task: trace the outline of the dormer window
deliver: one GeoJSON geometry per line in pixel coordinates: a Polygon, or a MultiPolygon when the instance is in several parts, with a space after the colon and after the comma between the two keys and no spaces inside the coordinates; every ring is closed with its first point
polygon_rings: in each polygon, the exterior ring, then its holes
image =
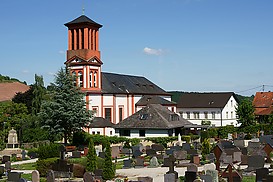
{"type": "Polygon", "coordinates": [[[141,114],[139,119],[142,120],[147,120],[148,118],[148,114],[141,114]]]}
{"type": "Polygon", "coordinates": [[[170,115],[171,121],[179,121],[179,119],[178,115],[174,114],[172,114],[170,115]]]}

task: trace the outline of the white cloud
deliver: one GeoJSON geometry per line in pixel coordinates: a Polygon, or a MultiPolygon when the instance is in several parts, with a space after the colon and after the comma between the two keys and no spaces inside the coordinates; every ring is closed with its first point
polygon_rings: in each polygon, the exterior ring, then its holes
{"type": "Polygon", "coordinates": [[[61,50],[60,49],[59,54],[65,54],[65,51],[61,50]]]}
{"type": "Polygon", "coordinates": [[[161,49],[155,49],[147,47],[146,46],[143,50],[145,54],[151,55],[155,55],[158,56],[163,54],[163,50],[161,49]]]}
{"type": "Polygon", "coordinates": [[[48,75],[53,76],[56,74],[52,72],[48,72],[48,75]]]}
{"type": "Polygon", "coordinates": [[[30,72],[28,70],[24,70],[23,69],[22,73],[26,74],[30,72]]]}

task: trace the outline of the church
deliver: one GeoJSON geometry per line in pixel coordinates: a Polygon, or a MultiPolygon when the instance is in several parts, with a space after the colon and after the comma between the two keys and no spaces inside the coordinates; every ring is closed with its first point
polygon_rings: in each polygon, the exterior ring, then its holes
{"type": "MultiPolygon", "coordinates": [[[[140,110],[146,104],[142,105],[144,99],[146,101],[153,100],[160,100],[161,102],[170,103],[165,106],[171,111],[176,112],[176,105],[171,102],[171,95],[155,84],[146,78],[141,76],[119,74],[103,72],[102,69],[103,62],[101,59],[101,53],[99,47],[99,29],[103,27],[83,14],[81,16],[65,24],[68,29],[68,43],[67,58],[65,64],[68,67],[75,79],[74,84],[79,87],[85,94],[86,108],[93,111],[96,117],[105,119],[113,124],[116,124],[140,110]],[[161,98],[159,99],[153,99],[155,98],[161,98]]],[[[114,135],[114,129],[108,128],[108,129],[104,126],[99,127],[96,129],[91,126],[85,130],[89,133],[107,135],[114,135]]]]}

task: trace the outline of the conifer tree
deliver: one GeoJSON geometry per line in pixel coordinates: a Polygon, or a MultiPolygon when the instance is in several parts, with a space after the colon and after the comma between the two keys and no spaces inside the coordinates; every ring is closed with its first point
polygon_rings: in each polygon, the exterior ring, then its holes
{"type": "Polygon", "coordinates": [[[106,137],[105,142],[105,157],[103,171],[103,179],[108,180],[113,179],[115,176],[115,167],[112,161],[111,153],[110,144],[109,140],[106,137]]]}
{"type": "Polygon", "coordinates": [[[97,157],[94,145],[93,139],[91,137],[90,139],[88,148],[87,161],[87,165],[86,167],[87,171],[92,172],[96,171],[94,170],[97,169],[97,157]]]}
{"type": "Polygon", "coordinates": [[[51,134],[53,136],[60,134],[63,136],[65,145],[70,137],[71,139],[72,134],[80,130],[87,125],[90,121],[92,114],[89,110],[86,109],[86,105],[84,95],[78,87],[74,86],[73,81],[68,69],[61,68],[57,74],[55,78],[55,82],[50,85],[49,96],[50,94],[50,99],[42,103],[41,110],[39,114],[41,118],[41,123],[51,134]]]}

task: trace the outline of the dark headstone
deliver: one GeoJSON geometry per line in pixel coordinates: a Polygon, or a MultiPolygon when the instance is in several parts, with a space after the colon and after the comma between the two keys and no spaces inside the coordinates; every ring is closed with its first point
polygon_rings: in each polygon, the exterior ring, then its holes
{"type": "Polygon", "coordinates": [[[103,174],[103,170],[101,169],[95,169],[94,172],[95,176],[102,176],[103,174]]]}
{"type": "Polygon", "coordinates": [[[173,152],[176,150],[170,149],[169,149],[164,152],[168,155],[173,155],[173,152]]]}
{"type": "Polygon", "coordinates": [[[143,167],[144,167],[144,158],[140,157],[138,157],[137,159],[136,157],[136,162],[135,166],[136,168],[143,167]]]}
{"type": "Polygon", "coordinates": [[[163,157],[163,163],[162,167],[168,167],[172,164],[171,163],[169,159],[169,157],[165,157],[164,159],[163,157]]]}
{"type": "Polygon", "coordinates": [[[2,163],[5,164],[5,162],[10,161],[10,156],[8,156],[4,155],[2,158],[2,163]]]}
{"type": "Polygon", "coordinates": [[[127,160],[123,160],[123,168],[131,168],[132,166],[131,160],[129,159],[127,160]]]}
{"type": "Polygon", "coordinates": [[[99,152],[99,157],[101,158],[105,158],[105,152],[99,152]]]}
{"type": "Polygon", "coordinates": [[[156,150],[152,149],[146,149],[146,153],[148,156],[152,156],[156,155],[156,150]]]}
{"type": "Polygon", "coordinates": [[[15,172],[8,172],[8,181],[15,181],[13,182],[17,181],[16,182],[20,180],[21,176],[21,173],[15,172]]]}
{"type": "Polygon", "coordinates": [[[187,157],[187,151],[181,150],[177,151],[174,151],[173,153],[174,157],[178,160],[185,160],[187,157]]]}
{"type": "Polygon", "coordinates": [[[182,145],[182,149],[187,151],[191,149],[190,144],[188,143],[183,143],[182,145]]]}
{"type": "Polygon", "coordinates": [[[164,149],[165,149],[163,145],[159,144],[152,144],[151,147],[153,149],[156,151],[164,151],[164,149]]]}
{"type": "Polygon", "coordinates": [[[266,178],[269,173],[269,169],[267,168],[259,168],[261,169],[256,169],[256,182],[262,182],[262,180],[266,180],[266,178]]]}
{"type": "Polygon", "coordinates": [[[28,153],[24,150],[23,149],[21,153],[22,157],[22,160],[25,160],[26,158],[26,154],[28,153]]]}
{"type": "Polygon", "coordinates": [[[5,167],[6,171],[10,171],[11,169],[11,163],[12,162],[9,161],[5,162],[5,167]]]}
{"type": "Polygon", "coordinates": [[[247,155],[248,154],[247,147],[243,147],[245,148],[241,148],[241,151],[243,155],[247,155]]]}
{"type": "Polygon", "coordinates": [[[79,151],[72,151],[72,158],[81,158],[81,152],[79,151]]]}
{"type": "Polygon", "coordinates": [[[164,174],[164,182],[175,182],[176,181],[175,176],[175,174],[174,173],[170,173],[168,174],[164,174]]]}
{"type": "Polygon", "coordinates": [[[243,165],[247,165],[248,163],[248,156],[246,155],[242,155],[241,158],[241,163],[239,164],[243,165]]]}
{"type": "Polygon", "coordinates": [[[121,148],[121,152],[119,153],[128,155],[132,154],[132,149],[126,148],[121,148]]]}
{"type": "Polygon", "coordinates": [[[182,150],[180,146],[172,146],[171,145],[170,150],[177,151],[182,150]]]}
{"type": "Polygon", "coordinates": [[[153,178],[148,176],[146,177],[138,177],[138,181],[141,182],[153,182],[153,178]]]}
{"type": "Polygon", "coordinates": [[[196,179],[197,175],[197,173],[195,172],[189,171],[185,171],[185,182],[192,182],[196,179]]]}
{"type": "Polygon", "coordinates": [[[244,170],[247,171],[253,171],[257,169],[262,168],[264,167],[265,161],[263,156],[255,155],[253,156],[248,156],[248,165],[247,169],[244,170]]]}
{"type": "Polygon", "coordinates": [[[0,180],[4,174],[5,170],[4,166],[0,166],[0,180]]]}
{"type": "Polygon", "coordinates": [[[213,182],[213,177],[210,175],[200,175],[200,177],[203,181],[204,179],[204,182],[213,182]]]}
{"type": "Polygon", "coordinates": [[[178,174],[174,169],[175,164],[175,160],[176,160],[173,155],[170,155],[169,158],[170,163],[169,170],[167,173],[167,174],[171,173],[175,174],[175,179],[178,179],[178,174]]]}
{"type": "Polygon", "coordinates": [[[197,155],[198,153],[196,149],[189,149],[188,151],[187,149],[187,154],[192,155],[197,155]]]}
{"type": "Polygon", "coordinates": [[[91,172],[85,172],[83,177],[83,181],[86,182],[95,182],[95,179],[91,172]]]}
{"type": "Polygon", "coordinates": [[[133,156],[136,158],[142,155],[143,153],[138,149],[134,151],[133,152],[133,156]]]}
{"type": "Polygon", "coordinates": [[[212,153],[211,153],[207,155],[206,158],[206,159],[210,161],[210,163],[214,163],[215,159],[215,155],[212,153]]]}
{"type": "Polygon", "coordinates": [[[187,171],[189,171],[197,173],[198,171],[198,166],[195,164],[189,164],[187,167],[187,171]]]}

